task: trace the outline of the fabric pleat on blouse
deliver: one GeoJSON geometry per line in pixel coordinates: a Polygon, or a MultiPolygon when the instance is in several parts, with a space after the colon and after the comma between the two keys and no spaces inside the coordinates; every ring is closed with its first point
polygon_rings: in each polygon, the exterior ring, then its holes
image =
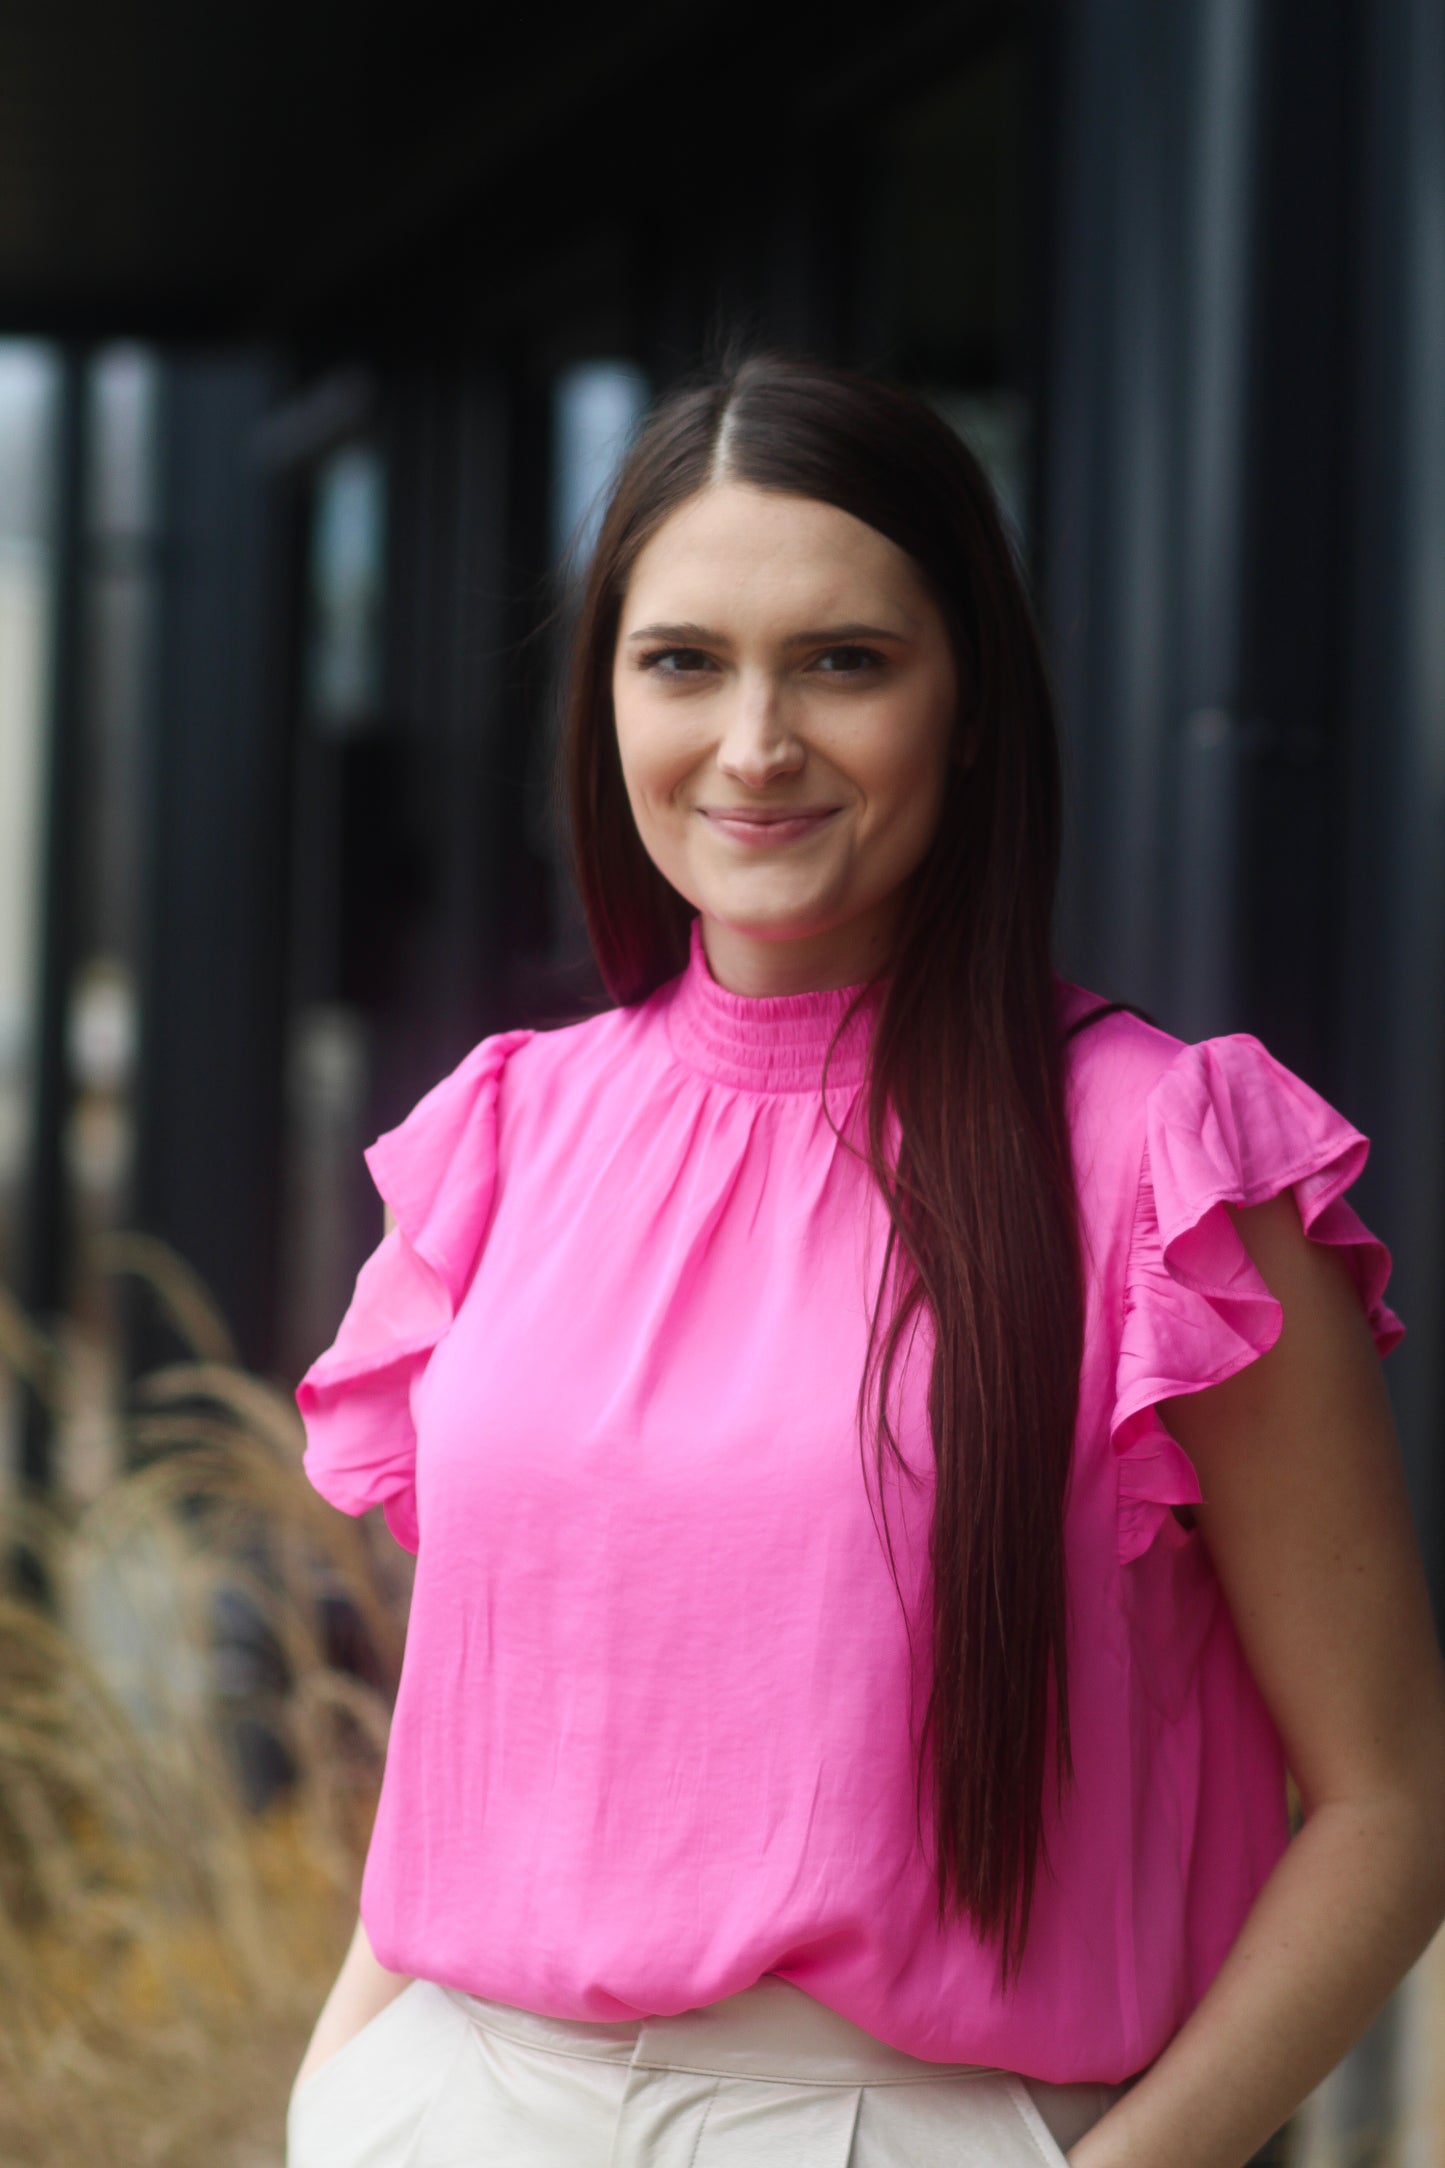
{"type": "Polygon", "coordinates": [[[1129,1562],[1162,1534],[1180,1540],[1172,1508],[1203,1502],[1194,1465],[1160,1422],[1155,1403],[1223,1381],[1274,1346],[1283,1314],[1224,1208],[1255,1204],[1290,1189],[1309,1238],[1343,1250],[1381,1357],[1397,1345],[1405,1328],[1382,1299],[1392,1264],[1386,1247],[1369,1232],[1343,1195],[1362,1173],[1370,1147],[1366,1138],[1247,1033],[1184,1046],[1147,1096],[1144,1139],[1115,1390],[1112,1435],[1120,1465],[1120,1557],[1129,1562]]]}
{"type": "Polygon", "coordinates": [[[311,1439],[306,1470],[331,1503],[352,1514],[379,1502],[396,1539],[415,1555],[419,1543],[415,1491],[416,1436],[410,1409],[411,1392],[437,1343],[452,1323],[476,1258],[491,1206],[495,1173],[496,1096],[507,1057],[532,1036],[525,1030],[489,1037],[418,1103],[404,1125],[374,1142],[364,1155],[381,1196],[397,1222],[365,1265],[334,1344],[308,1370],[296,1394],[311,1439]]]}
{"type": "MultiPolygon", "coordinates": [[[[859,1144],[873,1000],[833,1043],[856,988],[754,1000],[712,979],[695,924],[687,970],[647,1001],[560,1029],[487,1038],[365,1156],[397,1223],[363,1267],[339,1334],[298,1387],[310,1481],[349,1514],[378,1506],[417,1562],[405,1658],[361,1908],[382,1963],[516,2008],[593,2020],[667,2015],[716,2001],[773,1972],[909,2055],[1000,2067],[1056,2083],[1123,2080],[1156,2055],[1203,1993],[1287,1839],[1284,1755],[1199,1536],[1175,1511],[1201,1500],[1196,1470],[1159,1418],[1158,1403],[1237,1372],[1274,1344],[1282,1314],[1224,1209],[1292,1190],[1306,1235],[1343,1251],[1381,1355],[1404,1331],[1383,1297],[1390,1257],[1345,1199],[1369,1153],[1366,1137],[1248,1034],[1187,1044],[1123,1012],[1068,1040],[1069,1114],[1087,1262],[1085,1346],[1066,1525],[1075,1783],[1047,1824],[1048,1850],[1021,1979],[1001,1997],[994,1948],[934,1914],[930,1828],[915,1818],[913,1725],[925,1701],[931,1472],[926,1320],[901,1371],[895,1416],[911,1482],[894,1471],[886,1504],[899,1587],[880,1543],[877,1465],[858,1433],[858,1384],[888,1224],[859,1144]]],[[[1059,979],[1061,1025],[1099,1004],[1059,979]]]]}

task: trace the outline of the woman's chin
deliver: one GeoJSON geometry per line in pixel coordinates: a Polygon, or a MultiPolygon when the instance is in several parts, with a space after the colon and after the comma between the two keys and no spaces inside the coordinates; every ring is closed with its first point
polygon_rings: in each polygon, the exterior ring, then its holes
{"type": "Polygon", "coordinates": [[[847,922],[851,913],[826,883],[790,881],[779,872],[765,874],[760,867],[753,878],[699,883],[695,891],[703,915],[743,937],[771,941],[803,940],[823,935],[847,922]]]}
{"type": "Polygon", "coordinates": [[[831,916],[814,911],[741,909],[735,907],[714,909],[703,905],[703,916],[715,922],[730,935],[745,940],[772,943],[803,941],[825,937],[838,922],[831,916]]]}

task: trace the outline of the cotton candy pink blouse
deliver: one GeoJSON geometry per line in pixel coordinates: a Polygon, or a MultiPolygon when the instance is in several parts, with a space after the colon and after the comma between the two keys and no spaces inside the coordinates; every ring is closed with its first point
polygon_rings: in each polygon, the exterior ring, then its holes
{"type": "MultiPolygon", "coordinates": [[[[1202,1492],[1154,1404],[1236,1373],[1275,1342],[1282,1313],[1223,1210],[1292,1189],[1306,1233],[1343,1253],[1382,1355],[1404,1332],[1383,1298],[1391,1259],[1346,1201],[1369,1141],[1248,1034],[1190,1044],[1117,1012],[1069,1041],[1071,1127],[1088,1256],[1086,1341],[1066,1526],[1075,1786],[1047,1827],[1054,1875],[1040,1877],[1022,1980],[1002,1998],[994,1952],[960,1923],[937,1927],[931,1869],[915,1830],[908,1638],[865,1486],[854,1408],[886,1223],[866,1171],[829,1130],[820,1095],[823,1055],[848,991],[742,998],[711,978],[695,925],[687,970],[644,1003],[558,1029],[488,1037],[365,1154],[398,1223],[363,1267],[336,1341],[300,1382],[311,1483],[348,1514],[377,1505],[417,1561],[406,1653],[360,1910],[383,1965],[543,2013],[597,2021],[680,2012],[778,1973],[886,2042],[927,2060],[978,2062],[1053,2081],[1122,2079],[1155,2057],[1203,1993],[1288,1837],[1282,1746],[1247,1665],[1201,1537],[1172,1513],[1202,1492]]],[[[924,1603],[929,1496],[893,1479],[887,1505],[905,1598],[924,1603]]],[[[931,1478],[925,1332],[903,1381],[900,1435],[914,1469],[931,1478]]],[[[867,1010],[833,1059],[829,1105],[845,1130],[862,1112],[867,1010]]],[[[1098,999],[1059,978],[1066,1021],[1098,999]]]]}

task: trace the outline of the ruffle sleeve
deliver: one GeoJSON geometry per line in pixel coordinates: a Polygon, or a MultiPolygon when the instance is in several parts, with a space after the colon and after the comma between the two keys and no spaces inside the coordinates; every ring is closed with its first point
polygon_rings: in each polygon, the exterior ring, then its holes
{"type": "Polygon", "coordinates": [[[1129,1257],[1112,1429],[1118,1486],[1119,1555],[1125,1563],[1139,1557],[1157,1540],[1188,1540],[1170,1508],[1203,1502],[1194,1463],[1161,1423],[1158,1402],[1206,1388],[1243,1369],[1274,1345],[1283,1325],[1283,1309],[1260,1274],[1224,1206],[1255,1204],[1291,1189],[1306,1236],[1343,1252],[1381,1357],[1402,1339],[1405,1326],[1383,1299],[1392,1259],[1344,1197],[1367,1163],[1369,1140],[1251,1035],[1234,1034],[1183,1046],[1147,1096],[1142,1160],[1129,1257]]]}
{"type": "Polygon", "coordinates": [[[415,1554],[419,1546],[411,1393],[414,1383],[456,1314],[484,1239],[495,1187],[498,1091],[506,1062],[531,1033],[515,1031],[486,1038],[395,1127],[380,1136],[363,1154],[377,1189],[397,1221],[362,1267],[334,1342],[308,1369],[295,1390],[307,1437],[302,1467],[318,1493],[342,1511],[356,1515],[379,1503],[396,1541],[415,1554]]]}

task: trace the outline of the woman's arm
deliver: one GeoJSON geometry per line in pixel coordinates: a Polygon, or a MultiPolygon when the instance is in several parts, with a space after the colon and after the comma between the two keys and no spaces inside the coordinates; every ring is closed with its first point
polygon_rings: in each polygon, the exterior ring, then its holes
{"type": "Polygon", "coordinates": [[[1164,1403],[1167,1425],[1195,1462],[1206,1503],[1196,1513],[1254,1675],[1278,1726],[1303,1807],[1304,1824],[1260,1892],[1227,1958],[1198,2006],[1145,2074],[1070,2150],[1076,2168],[1242,2168],[1358,2039],[1445,1918],[1445,1679],[1379,1359],[1343,1259],[1304,1237],[1291,1193],[1232,1213],[1242,1238],[1285,1314],[1276,1347],[1220,1386],[1164,1403]]]}
{"type": "Polygon", "coordinates": [[[293,2085],[293,2091],[411,1983],[408,1977],[385,1970],[375,1957],[360,1917],[341,1967],[321,2011],[293,2085]]]}

